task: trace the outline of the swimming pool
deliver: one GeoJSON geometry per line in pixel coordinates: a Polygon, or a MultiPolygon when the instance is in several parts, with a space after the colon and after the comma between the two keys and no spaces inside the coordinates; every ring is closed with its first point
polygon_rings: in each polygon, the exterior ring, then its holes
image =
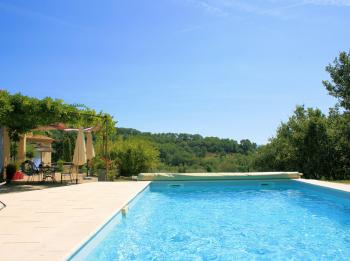
{"type": "Polygon", "coordinates": [[[323,188],[291,180],[289,181],[238,181],[216,182],[154,182],[133,201],[125,218],[120,212],[92,238],[71,256],[70,260],[350,260],[350,193],[323,188]]]}

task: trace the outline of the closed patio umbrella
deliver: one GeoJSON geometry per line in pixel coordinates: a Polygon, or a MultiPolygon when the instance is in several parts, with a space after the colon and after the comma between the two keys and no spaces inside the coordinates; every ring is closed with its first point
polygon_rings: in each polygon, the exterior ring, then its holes
{"type": "Polygon", "coordinates": [[[86,134],[87,137],[86,142],[86,156],[88,163],[87,176],[89,176],[89,167],[91,160],[95,157],[95,153],[92,140],[92,135],[91,131],[88,131],[86,134]]]}
{"type": "Polygon", "coordinates": [[[86,137],[87,135],[86,146],[86,159],[89,160],[93,159],[95,157],[95,153],[92,140],[92,136],[91,132],[87,132],[86,137]]]}
{"type": "Polygon", "coordinates": [[[83,128],[79,128],[79,129],[76,142],[75,147],[73,158],[73,165],[77,167],[76,180],[76,184],[78,181],[78,167],[85,164],[87,162],[86,155],[85,139],[84,138],[83,128]]]}

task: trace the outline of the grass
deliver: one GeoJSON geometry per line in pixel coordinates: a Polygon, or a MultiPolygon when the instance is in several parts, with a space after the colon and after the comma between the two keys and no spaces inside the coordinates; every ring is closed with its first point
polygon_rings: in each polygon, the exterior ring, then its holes
{"type": "Polygon", "coordinates": [[[346,184],[350,184],[350,180],[334,180],[336,181],[332,181],[330,182],[339,183],[346,184]]]}

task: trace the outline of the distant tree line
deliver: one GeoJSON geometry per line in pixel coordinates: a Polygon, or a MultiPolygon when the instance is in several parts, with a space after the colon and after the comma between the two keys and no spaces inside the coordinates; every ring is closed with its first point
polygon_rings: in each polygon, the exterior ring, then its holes
{"type": "Polygon", "coordinates": [[[249,170],[249,162],[245,159],[257,149],[257,144],[254,143],[247,139],[241,140],[239,143],[232,139],[222,139],[215,137],[204,137],[198,134],[170,133],[164,133],[154,134],[147,132],[141,132],[137,130],[128,128],[117,128],[117,135],[123,139],[137,138],[149,141],[159,152],[159,157],[160,163],[157,169],[159,171],[194,172],[195,171],[205,172],[222,171],[245,171],[249,170]]]}

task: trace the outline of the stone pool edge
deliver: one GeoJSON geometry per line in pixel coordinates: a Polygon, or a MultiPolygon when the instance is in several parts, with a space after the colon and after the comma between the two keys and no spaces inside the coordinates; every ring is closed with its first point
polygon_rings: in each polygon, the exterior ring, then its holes
{"type": "Polygon", "coordinates": [[[110,215],[88,235],[81,240],[77,245],[70,250],[63,260],[70,260],[79,254],[79,253],[84,247],[88,245],[90,241],[94,239],[98,233],[104,229],[115,217],[121,214],[122,209],[133,204],[135,200],[136,199],[150,187],[151,181],[142,181],[146,184],[143,188],[130,198],[126,200],[125,201],[120,208],[118,207],[115,211],[115,212],[110,215]]]}
{"type": "Polygon", "coordinates": [[[320,187],[324,187],[330,189],[346,192],[349,192],[350,194],[350,185],[348,184],[334,183],[336,182],[323,181],[311,179],[305,179],[299,178],[301,179],[294,179],[294,181],[312,185],[320,187]]]}
{"type": "Polygon", "coordinates": [[[299,179],[304,174],[297,172],[218,172],[214,173],[215,172],[211,173],[140,173],[137,177],[137,181],[206,181],[213,180],[211,181],[228,180],[256,180],[279,179],[299,179]]]}

